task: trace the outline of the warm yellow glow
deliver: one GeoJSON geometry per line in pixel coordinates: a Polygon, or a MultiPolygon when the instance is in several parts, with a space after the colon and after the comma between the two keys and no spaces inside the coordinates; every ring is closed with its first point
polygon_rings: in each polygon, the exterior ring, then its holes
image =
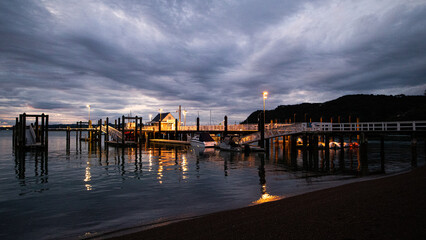
{"type": "Polygon", "coordinates": [[[91,181],[90,163],[88,160],[87,163],[85,174],[85,178],[84,181],[87,182],[85,185],[87,191],[91,191],[92,189],[92,185],[87,183],[91,181]]]}
{"type": "Polygon", "coordinates": [[[270,195],[267,193],[266,193],[262,195],[261,198],[254,202],[252,203],[257,204],[259,204],[268,202],[275,201],[282,199],[283,197],[278,196],[270,195]]]}
{"type": "Polygon", "coordinates": [[[162,184],[163,172],[163,164],[161,159],[159,159],[158,166],[158,171],[157,176],[158,174],[157,179],[158,179],[160,184],[162,184]]]}
{"type": "Polygon", "coordinates": [[[90,105],[86,105],[87,109],[88,108],[92,107],[90,105]]]}
{"type": "Polygon", "coordinates": [[[189,177],[185,175],[188,170],[188,163],[186,158],[183,154],[182,159],[182,175],[183,173],[182,179],[184,180],[188,178],[189,177]]]}
{"type": "Polygon", "coordinates": [[[267,99],[268,92],[266,91],[264,91],[263,94],[263,98],[266,99],[267,99]]]}
{"type": "Polygon", "coordinates": [[[90,164],[88,161],[87,163],[85,175],[85,177],[84,181],[87,182],[91,181],[90,165],[90,164]]]}
{"type": "Polygon", "coordinates": [[[152,164],[153,166],[152,161],[152,150],[149,150],[149,166],[148,171],[151,172],[152,170],[152,164]]]}
{"type": "Polygon", "coordinates": [[[285,197],[270,195],[266,192],[266,185],[262,185],[262,194],[260,198],[256,201],[253,202],[253,204],[260,204],[268,202],[280,200],[281,199],[285,197]]]}

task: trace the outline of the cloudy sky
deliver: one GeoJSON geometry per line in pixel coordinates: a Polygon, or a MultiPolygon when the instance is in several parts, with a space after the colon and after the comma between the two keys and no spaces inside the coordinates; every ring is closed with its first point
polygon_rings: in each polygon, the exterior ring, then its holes
{"type": "Polygon", "coordinates": [[[52,122],[73,122],[87,119],[88,111],[86,105],[91,104],[91,119],[111,118],[130,113],[141,116],[146,120],[160,108],[175,115],[179,105],[188,111],[187,122],[193,122],[199,112],[202,124],[210,122],[210,111],[214,123],[221,121],[226,114],[232,123],[244,120],[252,111],[263,108],[262,91],[270,91],[265,107],[272,109],[279,105],[327,101],[343,95],[361,93],[422,95],[426,87],[426,1],[393,0],[321,1],[263,1],[239,0],[217,1],[193,0],[159,1],[140,0],[116,1],[0,1],[0,124],[11,123],[19,113],[48,113],[52,122]]]}

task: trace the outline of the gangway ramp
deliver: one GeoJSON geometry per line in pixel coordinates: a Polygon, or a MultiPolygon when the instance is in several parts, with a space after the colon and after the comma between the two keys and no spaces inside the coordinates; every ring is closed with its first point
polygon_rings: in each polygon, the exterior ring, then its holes
{"type": "Polygon", "coordinates": [[[107,127],[105,125],[101,125],[101,131],[110,136],[111,136],[114,141],[116,141],[121,142],[123,138],[122,132],[110,126],[108,126],[108,130],[107,132],[107,127]]]}
{"type": "Polygon", "coordinates": [[[33,146],[37,145],[36,136],[35,132],[31,124],[29,127],[25,129],[25,145],[28,146],[33,146]]]}

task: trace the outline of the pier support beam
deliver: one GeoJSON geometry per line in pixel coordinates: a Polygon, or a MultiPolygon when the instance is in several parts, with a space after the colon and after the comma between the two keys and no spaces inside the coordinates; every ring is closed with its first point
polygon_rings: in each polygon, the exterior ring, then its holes
{"type": "Polygon", "coordinates": [[[71,127],[67,126],[66,137],[66,151],[69,152],[70,150],[70,128],[71,127]]]}
{"type": "Polygon", "coordinates": [[[104,144],[105,146],[103,147],[106,147],[107,143],[108,140],[109,142],[109,119],[107,116],[106,121],[106,125],[105,123],[106,127],[106,134],[104,140],[104,144]]]}
{"type": "Polygon", "coordinates": [[[177,140],[178,140],[178,119],[175,119],[175,132],[174,139],[177,140]]]}
{"type": "MultiPolygon", "coordinates": [[[[124,147],[125,143],[125,126],[124,115],[122,115],[122,130],[121,128],[122,132],[122,144],[124,147]]],[[[161,125],[161,120],[160,123],[161,125]]]]}
{"type": "Polygon", "coordinates": [[[198,116],[196,120],[197,128],[197,132],[201,131],[200,130],[200,120],[198,116]]]}
{"type": "Polygon", "coordinates": [[[228,129],[228,118],[225,114],[224,119],[224,132],[222,138],[222,139],[227,135],[228,129]]]}

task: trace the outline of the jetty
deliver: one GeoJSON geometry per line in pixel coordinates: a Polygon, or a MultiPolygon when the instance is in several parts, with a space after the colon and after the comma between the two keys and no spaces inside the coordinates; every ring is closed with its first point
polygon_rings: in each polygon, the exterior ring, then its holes
{"type": "MultiPolygon", "coordinates": [[[[368,139],[380,139],[382,168],[384,172],[384,142],[390,136],[401,135],[409,137],[411,141],[412,165],[417,165],[417,145],[418,139],[426,139],[426,121],[376,122],[339,123],[327,122],[308,122],[284,124],[274,123],[264,124],[262,113],[257,124],[240,124],[228,125],[228,117],[224,116],[223,125],[200,125],[200,118],[197,117],[195,126],[181,126],[177,119],[164,125],[160,117],[157,125],[143,125],[141,116],[129,117],[123,116],[110,123],[109,118],[104,121],[100,118],[95,125],[90,120],[86,122],[77,122],[77,128],[48,128],[49,115],[27,114],[23,113],[16,118],[13,141],[15,147],[22,149],[32,149],[36,148],[47,149],[48,141],[48,131],[66,131],[67,149],[69,149],[70,137],[72,131],[76,132],[76,141],[86,141],[95,142],[100,146],[103,140],[105,146],[128,147],[139,147],[146,142],[151,142],[177,144],[187,144],[190,137],[199,132],[206,132],[221,139],[230,134],[240,137],[239,144],[246,149],[262,150],[269,154],[272,148],[282,149],[284,155],[288,155],[292,161],[296,161],[297,154],[298,139],[302,139],[299,145],[304,153],[308,151],[313,154],[314,159],[318,158],[319,144],[323,144],[325,152],[325,157],[329,157],[330,147],[330,142],[336,143],[333,148],[345,148],[345,142],[355,142],[359,145],[361,162],[367,167],[368,139]],[[86,132],[88,137],[82,137],[82,132],[86,132]],[[34,123],[27,120],[33,119],[34,123]]],[[[344,155],[344,150],[339,152],[344,155]]]]}

